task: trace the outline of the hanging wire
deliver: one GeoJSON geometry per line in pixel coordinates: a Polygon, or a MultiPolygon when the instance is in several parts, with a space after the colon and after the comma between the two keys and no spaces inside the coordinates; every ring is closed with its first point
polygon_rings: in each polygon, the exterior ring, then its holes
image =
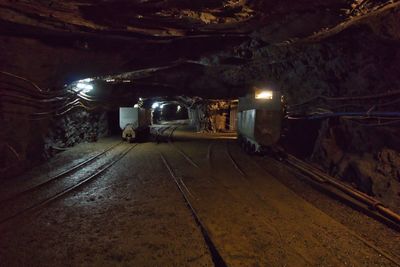
{"type": "Polygon", "coordinates": [[[52,91],[47,91],[41,88],[33,82],[23,77],[4,71],[0,71],[0,76],[2,75],[7,77],[6,81],[0,79],[0,103],[2,104],[7,103],[11,105],[17,105],[25,107],[29,107],[33,111],[9,110],[5,109],[3,104],[2,112],[5,114],[9,114],[14,115],[20,118],[31,120],[43,120],[64,115],[77,108],[82,108],[88,110],[94,110],[100,108],[107,108],[103,100],[102,100],[79,91],[75,91],[70,88],[66,88],[62,90],[52,91]]]}

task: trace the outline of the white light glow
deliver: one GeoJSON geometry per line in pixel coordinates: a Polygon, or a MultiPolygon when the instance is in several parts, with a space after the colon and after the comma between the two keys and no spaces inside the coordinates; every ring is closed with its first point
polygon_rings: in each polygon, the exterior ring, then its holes
{"type": "Polygon", "coordinates": [[[165,104],[163,104],[159,107],[162,109],[167,105],[165,104]]]}
{"type": "Polygon", "coordinates": [[[138,108],[139,106],[140,105],[136,104],[135,103],[134,108],[138,108]]]}
{"type": "Polygon", "coordinates": [[[264,90],[256,92],[255,97],[257,99],[273,99],[273,92],[270,90],[264,90]]]}
{"type": "Polygon", "coordinates": [[[106,82],[115,82],[115,79],[106,79],[106,82]]]}
{"type": "Polygon", "coordinates": [[[95,79],[90,78],[87,78],[82,80],[78,81],[80,82],[84,82],[88,83],[93,81],[95,79]]]}
{"type": "Polygon", "coordinates": [[[75,91],[78,91],[83,93],[87,93],[94,89],[93,85],[85,83],[79,82],[78,82],[76,86],[77,89],[80,89],[75,91]]]}
{"type": "Polygon", "coordinates": [[[158,102],[154,102],[152,105],[152,108],[155,109],[159,107],[159,103],[158,102]]]}
{"type": "Polygon", "coordinates": [[[181,106],[179,104],[177,107],[177,111],[178,113],[181,109],[181,106]]]}

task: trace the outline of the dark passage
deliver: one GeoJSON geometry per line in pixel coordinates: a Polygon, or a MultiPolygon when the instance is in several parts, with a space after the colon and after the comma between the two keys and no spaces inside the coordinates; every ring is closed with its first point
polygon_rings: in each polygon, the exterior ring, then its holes
{"type": "Polygon", "coordinates": [[[378,0],[267,0],[174,0],[152,1],[130,0],[6,1],[0,7],[0,266],[363,266],[400,266],[400,65],[400,1],[378,0]]]}

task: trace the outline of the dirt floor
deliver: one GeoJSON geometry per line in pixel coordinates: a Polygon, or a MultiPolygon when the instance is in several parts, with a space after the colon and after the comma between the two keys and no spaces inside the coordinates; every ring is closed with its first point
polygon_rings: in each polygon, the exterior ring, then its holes
{"type": "MultiPolygon", "coordinates": [[[[174,142],[140,143],[105,173],[90,183],[48,205],[44,209],[0,224],[0,266],[212,266],[218,254],[227,266],[396,266],[400,257],[400,234],[378,222],[317,191],[280,165],[268,158],[251,157],[243,153],[229,135],[226,139],[210,135],[206,138],[196,139],[196,135],[176,130],[174,142]]],[[[80,145],[62,153],[45,165],[36,169],[29,174],[1,184],[0,195],[0,220],[4,210],[13,213],[1,204],[1,200],[23,188],[27,188],[96,153],[120,141],[116,139],[106,139],[97,143],[80,145]]],[[[91,164],[70,177],[62,184],[68,184],[99,167],[91,164]]],[[[103,162],[119,154],[133,144],[125,144],[103,158],[103,162]]],[[[36,202],[41,196],[37,195],[29,200],[36,202]]],[[[16,210],[30,199],[21,204],[14,204],[16,210]]]]}

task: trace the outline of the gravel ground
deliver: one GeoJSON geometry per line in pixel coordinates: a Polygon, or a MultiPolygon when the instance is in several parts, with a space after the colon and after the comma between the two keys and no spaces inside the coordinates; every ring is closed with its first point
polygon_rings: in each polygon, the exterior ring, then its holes
{"type": "MultiPolygon", "coordinates": [[[[385,257],[395,257],[399,248],[400,234],[330,198],[297,179],[294,175],[270,160],[246,156],[232,140],[191,140],[186,136],[185,140],[172,143],[144,143],[137,146],[103,175],[80,189],[54,202],[37,212],[0,225],[0,266],[213,266],[212,256],[218,253],[228,266],[398,266],[385,257]],[[173,178],[177,179],[183,193],[189,201],[211,240],[211,244],[206,242],[202,233],[173,178]],[[213,244],[217,252],[209,252],[213,244]]],[[[59,169],[80,161],[85,157],[103,150],[118,140],[110,139],[94,144],[83,144],[61,154],[52,168],[42,167],[22,178],[3,183],[0,198],[24,184],[37,182],[49,176],[48,172],[58,173],[59,169]],[[33,177],[32,181],[25,177],[33,177]]]]}
{"type": "Polygon", "coordinates": [[[154,153],[155,144],[148,144],[140,144],[104,175],[78,192],[52,204],[38,214],[34,214],[11,224],[3,225],[0,229],[0,258],[1,266],[175,266],[179,265],[212,266],[212,261],[202,236],[196,224],[177,190],[166,174],[166,170],[158,155],[154,153]]]}
{"type": "MultiPolygon", "coordinates": [[[[269,266],[398,266],[394,263],[386,260],[382,253],[392,257],[391,252],[395,253],[400,250],[392,250],[398,247],[399,234],[381,226],[374,234],[370,234],[369,239],[376,237],[381,240],[388,239],[393,246],[376,246],[351,229],[301,197],[255,163],[254,159],[242,153],[236,144],[223,144],[217,141],[211,144],[201,143],[185,143],[179,144],[180,149],[185,151],[195,161],[204,166],[209,166],[209,174],[206,167],[202,167],[199,175],[212,177],[218,184],[218,193],[224,195],[225,202],[231,203],[228,207],[217,208],[215,203],[204,204],[204,198],[198,203],[194,201],[194,206],[198,208],[200,216],[204,207],[204,221],[210,220],[207,224],[210,228],[210,232],[215,235],[214,240],[221,249],[222,255],[231,266],[250,266],[254,265],[269,266]],[[229,233],[223,233],[221,227],[225,221],[229,221],[229,233]],[[239,235],[243,238],[238,247],[230,246],[239,235]],[[209,219],[210,209],[216,209],[209,219]],[[229,154],[233,156],[234,162],[229,160],[229,154]],[[236,170],[235,164],[242,170],[236,170]]],[[[186,181],[189,188],[195,188],[197,183],[192,185],[193,178],[186,181]]],[[[339,204],[331,199],[330,209],[335,209],[339,204]]],[[[212,196],[210,188],[203,189],[208,198],[212,196]]],[[[363,218],[370,223],[371,218],[363,218]]],[[[193,172],[187,177],[193,177],[193,172]]],[[[195,194],[201,195],[200,190],[195,194]]]]}
{"type": "Polygon", "coordinates": [[[49,179],[50,177],[62,172],[64,170],[68,169],[72,166],[76,165],[93,156],[105,149],[121,141],[120,138],[102,138],[98,142],[90,143],[82,143],[74,147],[72,147],[56,155],[45,163],[33,168],[23,175],[9,179],[0,179],[0,200],[6,197],[22,190],[22,189],[29,188],[33,186],[49,179]]]}
{"type": "Polygon", "coordinates": [[[306,182],[300,177],[295,175],[290,171],[283,164],[269,158],[253,157],[253,158],[257,163],[262,165],[264,169],[271,173],[280,174],[275,176],[279,181],[292,190],[302,198],[350,229],[376,246],[381,248],[400,259],[400,233],[396,230],[390,228],[383,223],[372,218],[363,213],[352,208],[348,205],[316,189],[310,184],[306,182]]]}

